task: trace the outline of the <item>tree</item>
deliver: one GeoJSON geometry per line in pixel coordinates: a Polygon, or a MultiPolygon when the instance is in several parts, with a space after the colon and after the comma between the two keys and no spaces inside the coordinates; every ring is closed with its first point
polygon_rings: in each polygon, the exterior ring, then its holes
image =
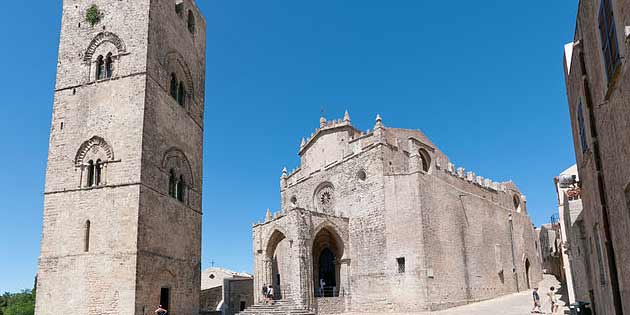
{"type": "Polygon", "coordinates": [[[35,299],[31,290],[25,290],[19,293],[5,293],[0,299],[0,315],[33,315],[35,306],[35,299]]]}

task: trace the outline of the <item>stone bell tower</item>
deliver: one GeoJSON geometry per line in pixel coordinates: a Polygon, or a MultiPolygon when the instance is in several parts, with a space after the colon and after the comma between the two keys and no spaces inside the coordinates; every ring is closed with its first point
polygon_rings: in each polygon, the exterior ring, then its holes
{"type": "Polygon", "coordinates": [[[160,303],[173,315],[198,315],[200,282],[202,155],[205,69],[205,21],[193,0],[64,0],[57,72],[45,189],[43,230],[39,263],[36,315],[59,314],[151,314],[160,303]]]}

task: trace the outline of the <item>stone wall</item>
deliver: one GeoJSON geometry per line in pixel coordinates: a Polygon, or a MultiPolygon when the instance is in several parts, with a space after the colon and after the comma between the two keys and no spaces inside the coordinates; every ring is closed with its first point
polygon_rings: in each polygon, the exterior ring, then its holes
{"type": "Polygon", "coordinates": [[[584,209],[584,227],[590,255],[585,261],[593,270],[589,275],[592,286],[591,299],[598,314],[618,314],[630,312],[630,244],[627,240],[627,232],[630,228],[630,212],[628,208],[630,171],[627,166],[630,162],[630,138],[628,134],[630,115],[626,109],[629,95],[630,77],[627,73],[629,44],[626,26],[630,24],[630,12],[626,9],[630,4],[627,0],[607,1],[583,0],[579,2],[575,34],[572,42],[565,46],[564,64],[568,104],[577,165],[580,176],[582,198],[584,209]],[[614,72],[609,78],[606,73],[599,22],[602,3],[611,3],[612,10],[604,10],[611,13],[616,36],[611,43],[617,43],[620,58],[614,72]],[[616,300],[620,309],[615,309],[616,300]]]}
{"type": "Polygon", "coordinates": [[[155,306],[160,303],[160,288],[171,289],[171,313],[197,314],[199,292],[201,237],[202,122],[205,70],[205,23],[193,0],[183,0],[184,8],[197,17],[196,34],[189,34],[185,21],[176,14],[173,1],[136,1],[77,0],[64,1],[56,84],[45,189],[44,219],[38,283],[37,314],[103,314],[103,305],[107,305],[110,314],[152,314],[155,306]],[[173,59],[190,73],[186,82],[191,88],[188,106],[179,106],[168,93],[165,81],[159,77],[173,68],[173,59]],[[188,186],[183,203],[169,196],[168,170],[171,166],[180,168],[188,186]],[[111,77],[96,77],[98,56],[113,58],[111,77]],[[91,5],[97,5],[103,17],[95,26],[89,26],[84,16],[91,5]],[[99,162],[100,183],[88,184],[89,161],[99,162]],[[169,58],[163,53],[177,51],[178,58],[169,58]]]}

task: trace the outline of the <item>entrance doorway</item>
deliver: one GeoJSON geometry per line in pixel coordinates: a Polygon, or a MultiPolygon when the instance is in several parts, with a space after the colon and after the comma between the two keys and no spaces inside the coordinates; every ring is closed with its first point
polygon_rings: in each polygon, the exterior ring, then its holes
{"type": "Polygon", "coordinates": [[[337,234],[328,228],[324,228],[315,236],[313,244],[313,278],[314,292],[316,297],[332,297],[339,296],[340,292],[340,265],[339,261],[343,254],[343,245],[337,234]]]}
{"type": "Polygon", "coordinates": [[[530,289],[531,289],[530,278],[530,264],[529,259],[526,259],[525,263],[526,279],[527,288],[530,289]]]}

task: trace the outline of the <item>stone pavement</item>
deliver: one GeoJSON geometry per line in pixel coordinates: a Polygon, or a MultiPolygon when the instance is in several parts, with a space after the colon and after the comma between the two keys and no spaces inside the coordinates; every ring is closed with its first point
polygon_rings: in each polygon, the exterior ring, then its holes
{"type": "MultiPolygon", "coordinates": [[[[526,291],[504,296],[494,299],[436,312],[412,313],[396,313],[387,315],[460,315],[464,314],[469,315],[488,315],[492,314],[505,315],[522,315],[531,314],[533,303],[531,295],[532,289],[526,291]]],[[[539,293],[541,297],[542,309],[545,314],[550,314],[550,303],[546,294],[553,285],[556,289],[560,287],[560,283],[553,275],[544,275],[544,279],[539,285],[539,293]]],[[[569,313],[568,307],[563,306],[568,303],[568,298],[562,287],[558,295],[560,302],[560,306],[556,314],[560,315],[569,313]]],[[[348,313],[347,315],[357,315],[365,313],[348,313]]]]}

